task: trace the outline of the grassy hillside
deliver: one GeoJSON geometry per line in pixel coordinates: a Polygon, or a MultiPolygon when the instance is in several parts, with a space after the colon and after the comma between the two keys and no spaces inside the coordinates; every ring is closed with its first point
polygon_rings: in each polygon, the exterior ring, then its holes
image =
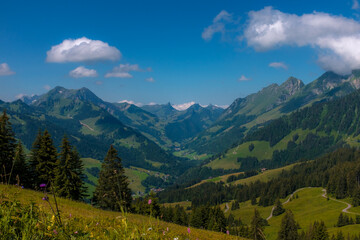
{"type": "MultiPolygon", "coordinates": [[[[309,189],[305,189],[298,192],[298,198],[295,198],[291,201],[284,205],[284,209],[289,209],[293,212],[295,219],[299,224],[302,230],[307,230],[311,223],[312,223],[316,220],[318,221],[323,220],[331,236],[341,230],[344,234],[344,236],[351,235],[359,233],[360,225],[358,224],[350,225],[342,227],[334,227],[342,210],[346,207],[346,205],[332,200],[328,200],[322,196],[323,193],[321,188],[313,188],[309,189]]],[[[276,239],[283,215],[284,214],[272,218],[268,221],[270,225],[265,231],[268,240],[276,239]]],[[[350,217],[355,218],[356,214],[348,214],[350,217]]],[[[352,208],[348,211],[354,211],[352,208]]]]}
{"type": "MultiPolygon", "coordinates": [[[[219,157],[213,160],[205,165],[214,169],[236,169],[241,167],[241,163],[238,162],[238,158],[252,157],[256,158],[260,161],[264,160],[268,160],[272,158],[274,151],[286,150],[289,142],[294,140],[294,136],[297,136],[296,144],[300,144],[306,137],[310,132],[319,136],[326,136],[325,132],[317,132],[314,130],[304,129],[297,129],[292,131],[273,146],[270,146],[270,141],[251,141],[245,142],[235,147],[230,149],[223,154],[219,157]],[[254,148],[251,152],[248,146],[252,144],[254,148]]],[[[349,136],[348,141],[353,143],[354,146],[360,146],[360,144],[349,136]]]]}
{"type": "MultiPolygon", "coordinates": [[[[172,224],[148,217],[134,214],[99,210],[81,202],[76,202],[64,199],[57,198],[60,211],[63,228],[59,226],[55,219],[47,201],[42,201],[43,193],[24,189],[14,186],[0,185],[0,216],[0,235],[1,239],[11,239],[10,232],[13,233],[10,229],[17,228],[21,234],[27,239],[62,239],[66,238],[77,239],[163,239],[168,238],[172,239],[176,238],[181,239],[240,239],[225,234],[197,229],[191,228],[189,234],[187,227],[172,224]],[[23,211],[29,213],[28,207],[31,202],[35,202],[29,215],[22,215],[23,211]]],[[[54,206],[52,198],[50,196],[50,203],[54,206]]]]}
{"type": "MultiPolygon", "coordinates": [[[[299,190],[288,202],[283,205],[284,208],[292,211],[296,220],[300,226],[299,233],[303,230],[308,232],[308,227],[315,221],[324,221],[330,235],[335,234],[339,231],[343,232],[344,236],[358,234],[360,233],[360,224],[349,225],[342,227],[335,227],[339,216],[342,211],[346,206],[346,204],[322,197],[323,193],[322,188],[305,188],[299,190]]],[[[250,201],[240,203],[240,208],[236,210],[230,210],[232,202],[222,204],[221,209],[226,210],[229,206],[229,210],[225,211],[226,218],[231,214],[237,219],[240,218],[243,223],[248,225],[250,224],[254,214],[254,209],[258,210],[262,218],[266,219],[269,217],[273,206],[263,207],[256,205],[252,205],[250,201]]],[[[273,240],[277,239],[277,235],[280,228],[282,217],[283,219],[284,214],[272,217],[268,220],[269,226],[265,227],[266,240],[273,240]]],[[[355,220],[355,216],[360,213],[360,207],[354,207],[349,209],[350,214],[346,214],[355,220]]],[[[190,206],[191,202],[178,202],[180,203],[165,204],[174,206],[178,204],[182,206],[190,206]]],[[[281,199],[281,202],[286,202],[291,196],[287,196],[285,199],[281,199]]],[[[350,199],[345,200],[345,202],[351,203],[350,199]]]]}
{"type": "MultiPolygon", "coordinates": [[[[144,180],[149,176],[157,176],[161,177],[165,175],[159,172],[153,171],[148,170],[136,167],[130,166],[129,168],[125,168],[125,174],[128,178],[130,188],[134,194],[139,195],[145,192],[145,187],[140,182],[144,180]]],[[[88,193],[91,197],[95,189],[98,179],[98,174],[101,169],[101,161],[91,158],[82,158],[84,166],[84,172],[87,178],[85,186],[88,187],[88,193]]]]}

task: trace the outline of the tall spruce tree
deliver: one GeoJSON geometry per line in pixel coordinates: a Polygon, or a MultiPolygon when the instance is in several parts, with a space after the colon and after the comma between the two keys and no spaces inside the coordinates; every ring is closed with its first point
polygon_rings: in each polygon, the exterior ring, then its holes
{"type": "Polygon", "coordinates": [[[5,108],[1,117],[0,115],[0,175],[2,176],[0,180],[4,181],[2,182],[8,181],[13,164],[14,155],[15,151],[15,139],[14,134],[12,130],[11,124],[8,117],[5,108]]]}
{"type": "Polygon", "coordinates": [[[17,178],[19,182],[22,186],[29,187],[31,186],[31,178],[28,166],[28,162],[27,164],[26,159],[22,142],[18,140],[15,151],[15,152],[12,175],[12,182],[17,182],[17,178]]]}
{"type": "Polygon", "coordinates": [[[46,130],[45,130],[41,138],[40,142],[40,146],[37,153],[37,161],[36,170],[35,170],[38,177],[39,182],[44,183],[50,184],[53,183],[57,166],[57,151],[55,147],[54,146],[50,133],[46,130]]]}
{"type": "Polygon", "coordinates": [[[253,218],[251,222],[250,231],[250,237],[255,240],[262,240],[266,239],[264,233],[263,234],[264,228],[263,220],[260,215],[260,214],[257,209],[254,209],[254,214],[253,218]]]}
{"type": "Polygon", "coordinates": [[[70,144],[66,136],[62,139],[61,151],[59,155],[55,176],[55,186],[57,195],[75,200],[82,200],[86,195],[86,188],[84,187],[83,174],[83,164],[80,158],[78,152],[70,144]]]}
{"type": "Polygon", "coordinates": [[[102,208],[116,210],[122,210],[126,211],[130,209],[132,200],[131,195],[131,191],[128,186],[129,184],[127,178],[124,173],[124,170],[121,163],[121,159],[118,157],[118,153],[116,149],[111,145],[108,151],[101,168],[98,184],[94,193],[94,202],[102,208]]]}
{"type": "Polygon", "coordinates": [[[287,211],[286,211],[285,215],[282,219],[280,231],[278,233],[278,240],[298,240],[299,238],[298,230],[298,226],[291,211],[289,210],[287,211]]]}
{"type": "Polygon", "coordinates": [[[38,130],[38,133],[32,145],[32,149],[31,150],[29,164],[30,174],[31,178],[32,188],[38,188],[41,183],[40,179],[39,178],[39,174],[37,170],[37,167],[39,163],[39,152],[41,144],[42,138],[42,134],[41,130],[38,130]]]}

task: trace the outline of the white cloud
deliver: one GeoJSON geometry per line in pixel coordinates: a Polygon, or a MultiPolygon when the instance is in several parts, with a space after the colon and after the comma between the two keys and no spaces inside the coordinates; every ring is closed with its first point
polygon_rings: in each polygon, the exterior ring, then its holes
{"type": "Polygon", "coordinates": [[[126,103],[134,105],[140,107],[144,105],[143,103],[135,103],[134,101],[128,100],[120,100],[122,101],[118,101],[118,103],[126,103]]]}
{"type": "Polygon", "coordinates": [[[196,103],[192,101],[192,102],[185,103],[181,104],[175,104],[171,106],[177,110],[182,111],[187,109],[196,103]]]}
{"type": "Polygon", "coordinates": [[[320,52],[318,64],[326,70],[331,70],[341,74],[347,74],[353,69],[360,68],[360,23],[354,20],[340,16],[336,16],[325,13],[317,12],[309,14],[304,14],[300,16],[281,12],[270,7],[267,7],[259,11],[250,11],[249,18],[244,32],[244,36],[247,41],[248,45],[259,51],[264,51],[287,45],[300,47],[307,46],[315,48],[320,52]]]}
{"type": "Polygon", "coordinates": [[[128,72],[133,71],[142,71],[137,64],[120,64],[120,65],[113,68],[113,70],[105,75],[106,78],[112,77],[125,78],[130,78],[134,77],[128,72]]]}
{"type": "Polygon", "coordinates": [[[0,64],[0,76],[3,76],[12,75],[16,73],[12,71],[11,70],[7,63],[4,63],[0,64]]]}
{"type": "Polygon", "coordinates": [[[157,105],[157,103],[153,102],[151,102],[146,105],[154,106],[152,105],[157,105]]]}
{"type": "Polygon", "coordinates": [[[223,10],[213,19],[213,23],[209,26],[203,30],[202,34],[202,38],[205,40],[211,40],[214,34],[216,33],[220,33],[223,35],[225,32],[225,27],[226,23],[230,23],[233,22],[232,15],[233,14],[229,14],[227,11],[223,10]]]}
{"type": "Polygon", "coordinates": [[[288,69],[288,67],[285,63],[281,62],[272,62],[268,65],[271,67],[276,68],[282,68],[286,70],[288,69]]]}
{"type": "Polygon", "coordinates": [[[46,90],[50,90],[51,88],[51,86],[49,85],[45,85],[42,87],[46,90]]]}
{"type": "Polygon", "coordinates": [[[121,53],[117,48],[110,46],[106,43],[99,40],[92,40],[85,37],[75,39],[70,39],[64,40],[61,44],[53,46],[51,48],[47,53],[46,61],[49,62],[63,63],[64,62],[89,62],[104,61],[108,60],[113,61],[119,60],[121,57],[121,53]]]}
{"type": "Polygon", "coordinates": [[[360,7],[358,0],[353,0],[352,10],[353,9],[354,10],[358,10],[360,7]]]}
{"type": "Polygon", "coordinates": [[[88,69],[83,66],[80,66],[75,69],[71,71],[70,71],[69,75],[74,78],[92,77],[97,77],[98,75],[96,70],[92,69],[88,69]]]}
{"type": "Polygon", "coordinates": [[[245,77],[247,76],[242,75],[241,76],[238,80],[239,82],[244,81],[248,81],[252,79],[245,77]]]}
{"type": "Polygon", "coordinates": [[[148,82],[155,82],[154,78],[152,77],[144,79],[148,82]]]}

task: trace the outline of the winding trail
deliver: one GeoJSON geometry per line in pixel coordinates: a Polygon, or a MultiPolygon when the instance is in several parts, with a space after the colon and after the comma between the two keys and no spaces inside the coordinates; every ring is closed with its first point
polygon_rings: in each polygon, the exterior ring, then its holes
{"type": "MultiPolygon", "coordinates": [[[[287,204],[293,196],[294,194],[302,190],[311,188],[313,187],[304,187],[306,188],[302,188],[298,189],[292,193],[284,203],[282,203],[282,205],[287,204]]],[[[275,206],[274,205],[269,216],[266,220],[270,220],[273,216],[273,211],[275,210],[275,206]]]]}
{"type": "Polygon", "coordinates": [[[228,203],[226,203],[226,208],[224,212],[226,213],[230,208],[229,207],[228,203]]]}
{"type": "Polygon", "coordinates": [[[93,131],[95,130],[86,124],[80,121],[79,121],[81,125],[82,125],[88,128],[89,130],[93,131]]]}
{"type": "MultiPolygon", "coordinates": [[[[360,213],[357,213],[348,211],[352,206],[352,205],[346,202],[338,200],[333,198],[328,198],[331,200],[342,203],[346,205],[347,205],[347,207],[343,209],[342,208],[342,212],[356,215],[360,215],[360,213]]],[[[288,203],[295,193],[296,193],[302,190],[311,188],[313,187],[307,187],[305,188],[301,188],[293,192],[284,203],[282,203],[283,205],[288,203]]],[[[274,205],[269,216],[266,220],[270,220],[273,216],[273,211],[275,210],[275,206],[274,205]]],[[[326,189],[322,189],[323,192],[322,197],[327,198],[327,193],[326,189]]]]}
{"type": "MultiPolygon", "coordinates": [[[[329,197],[329,199],[334,201],[342,203],[347,205],[347,207],[342,210],[342,212],[351,214],[360,215],[359,213],[351,212],[347,211],[352,207],[352,205],[346,202],[342,201],[332,198],[329,197]]],[[[327,198],[327,193],[326,189],[322,189],[322,190],[324,193],[323,192],[322,197],[327,198]]]]}

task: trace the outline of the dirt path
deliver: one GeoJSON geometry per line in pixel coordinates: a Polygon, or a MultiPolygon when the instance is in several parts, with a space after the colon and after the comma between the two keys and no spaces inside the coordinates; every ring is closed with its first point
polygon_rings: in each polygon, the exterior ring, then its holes
{"type": "Polygon", "coordinates": [[[83,123],[80,121],[79,121],[81,125],[85,126],[86,127],[92,131],[94,131],[94,129],[87,125],[88,124],[83,123]]]}
{"type": "Polygon", "coordinates": [[[229,206],[227,202],[226,204],[226,208],[224,212],[226,213],[229,209],[229,206]]]}
{"type": "MultiPolygon", "coordinates": [[[[342,212],[351,214],[360,215],[359,213],[350,212],[348,211],[352,206],[352,205],[346,202],[338,200],[333,198],[328,198],[331,200],[342,203],[347,205],[347,207],[342,210],[342,212]]],[[[327,198],[327,193],[326,189],[321,190],[325,193],[322,194],[322,197],[327,198]]]]}
{"type": "MultiPolygon", "coordinates": [[[[282,203],[282,205],[287,204],[293,196],[294,194],[300,191],[306,189],[311,188],[313,187],[304,187],[306,188],[302,188],[298,189],[291,194],[286,201],[282,203]]],[[[273,216],[273,211],[275,210],[275,206],[274,205],[269,216],[266,220],[270,220],[273,216]]]]}

